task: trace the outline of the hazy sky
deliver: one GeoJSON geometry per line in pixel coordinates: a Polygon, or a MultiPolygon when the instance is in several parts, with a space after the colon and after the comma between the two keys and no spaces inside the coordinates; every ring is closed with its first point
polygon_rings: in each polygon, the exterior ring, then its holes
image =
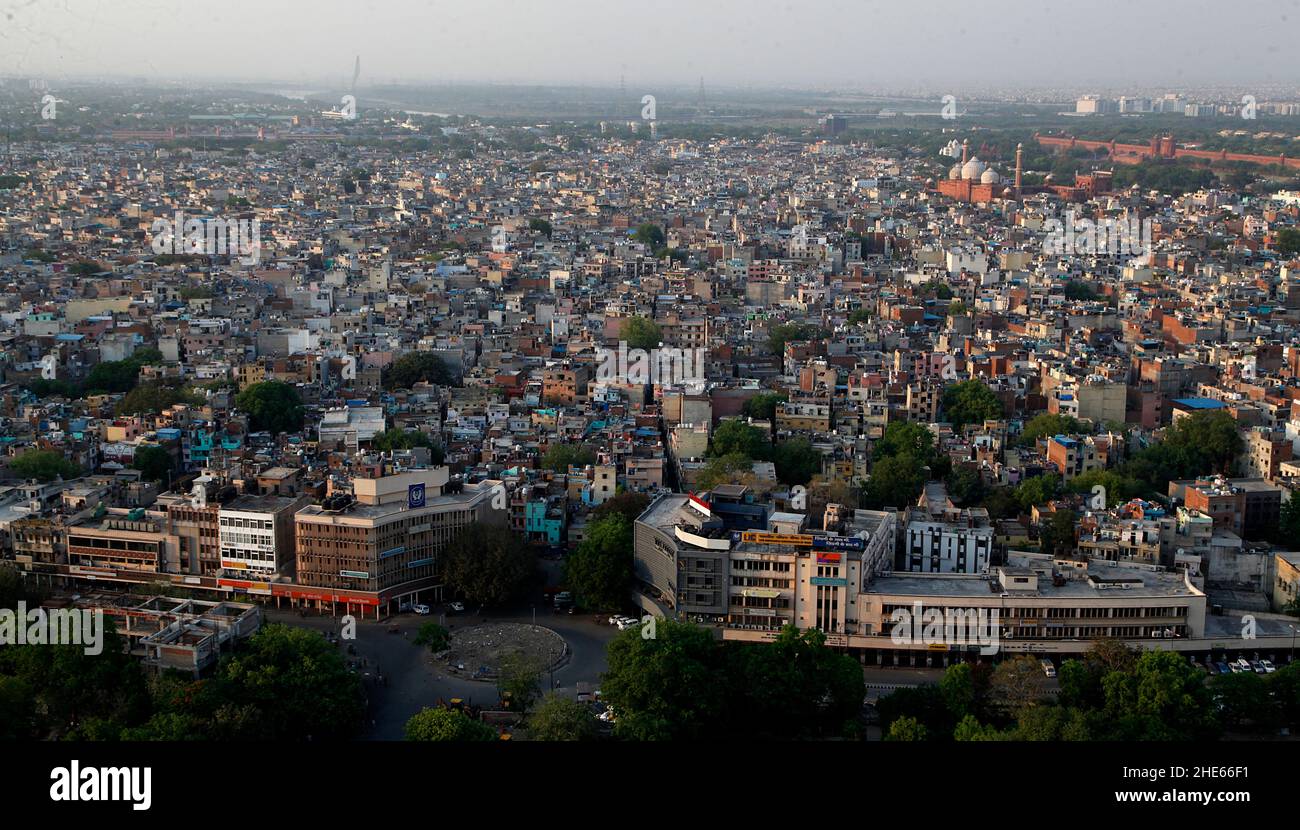
{"type": "Polygon", "coordinates": [[[182,79],[195,77],[310,83],[348,79],[357,53],[362,61],[361,85],[393,81],[565,83],[616,86],[623,75],[630,91],[659,84],[737,86],[960,89],[992,85],[1044,88],[1267,83],[1300,86],[1300,0],[1185,0],[1176,4],[1151,0],[968,0],[472,0],[169,0],[0,0],[0,73],[54,78],[93,75],[182,79]]]}

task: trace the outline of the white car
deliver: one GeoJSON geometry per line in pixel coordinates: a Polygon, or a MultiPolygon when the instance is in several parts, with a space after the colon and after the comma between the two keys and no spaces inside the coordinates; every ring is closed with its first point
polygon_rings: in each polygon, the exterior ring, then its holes
{"type": "Polygon", "coordinates": [[[611,615],[608,619],[608,625],[617,625],[621,619],[625,618],[621,615],[611,615]]]}
{"type": "Polygon", "coordinates": [[[456,601],[458,602],[451,602],[449,605],[449,609],[454,612],[463,612],[465,609],[464,603],[456,601]]]}
{"type": "Polygon", "coordinates": [[[1260,663],[1265,673],[1268,674],[1274,673],[1276,669],[1275,665],[1269,660],[1261,660],[1260,663]]]}
{"type": "Polygon", "coordinates": [[[620,631],[636,626],[640,625],[640,621],[632,618],[626,618],[619,619],[616,625],[620,631]]]}
{"type": "Polygon", "coordinates": [[[431,612],[430,606],[423,604],[416,604],[412,606],[412,610],[418,615],[429,615],[431,612]]]}

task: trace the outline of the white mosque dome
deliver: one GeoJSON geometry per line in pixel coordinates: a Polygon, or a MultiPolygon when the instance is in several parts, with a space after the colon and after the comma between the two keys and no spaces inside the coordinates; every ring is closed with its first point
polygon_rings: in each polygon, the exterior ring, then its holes
{"type": "Polygon", "coordinates": [[[961,169],[961,178],[966,179],[978,179],[987,166],[977,158],[972,158],[964,164],[961,169]]]}
{"type": "Polygon", "coordinates": [[[960,163],[953,165],[949,172],[948,177],[949,179],[954,180],[961,178],[962,171],[962,167],[960,163]]]}
{"type": "Polygon", "coordinates": [[[985,170],[981,175],[980,180],[982,184],[996,184],[1000,181],[1000,177],[997,172],[990,168],[985,170]]]}

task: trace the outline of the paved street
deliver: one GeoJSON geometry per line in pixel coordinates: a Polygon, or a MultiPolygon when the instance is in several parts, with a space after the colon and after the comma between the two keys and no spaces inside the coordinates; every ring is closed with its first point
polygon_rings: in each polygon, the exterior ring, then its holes
{"type": "MultiPolygon", "coordinates": [[[[491,705],[498,699],[495,684],[454,677],[434,667],[429,651],[412,643],[420,626],[429,621],[440,621],[441,607],[435,607],[432,615],[425,617],[407,613],[382,621],[357,619],[356,655],[347,659],[367,661],[361,670],[371,674],[364,682],[370,705],[363,737],[374,740],[401,740],[406,721],[422,708],[458,696],[480,705],[491,705]],[[387,685],[381,685],[376,678],[381,673],[387,677],[387,685]],[[389,626],[396,623],[401,633],[388,633],[389,626]]],[[[569,644],[570,656],[565,664],[543,678],[543,688],[553,681],[560,693],[575,695],[577,682],[597,682],[606,667],[605,647],[618,631],[613,627],[598,623],[593,615],[554,614],[550,608],[538,605],[535,624],[555,630],[569,644]]],[[[266,619],[324,632],[341,630],[340,618],[316,616],[300,617],[296,611],[266,608],[266,619]]],[[[456,629],[489,621],[534,622],[531,608],[516,613],[483,617],[466,614],[446,616],[444,623],[455,634],[456,629]]]]}

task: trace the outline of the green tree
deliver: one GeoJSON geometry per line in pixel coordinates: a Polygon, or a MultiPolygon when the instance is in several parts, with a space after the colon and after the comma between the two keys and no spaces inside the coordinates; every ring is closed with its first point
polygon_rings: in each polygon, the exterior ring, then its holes
{"type": "Polygon", "coordinates": [[[441,445],[426,433],[417,430],[394,428],[390,428],[375,435],[371,443],[373,449],[380,452],[390,452],[413,449],[418,447],[429,448],[433,465],[441,464],[444,459],[444,451],[441,445]]]}
{"type": "Polygon", "coordinates": [[[174,468],[174,462],[171,454],[164,447],[153,445],[145,445],[136,449],[132,462],[132,468],[140,471],[144,480],[154,482],[165,482],[174,468]]]}
{"type": "Polygon", "coordinates": [[[969,664],[961,663],[947,668],[940,681],[939,686],[945,705],[955,718],[964,718],[973,714],[976,706],[976,694],[973,673],[969,664]]]}
{"type": "Polygon", "coordinates": [[[771,450],[769,441],[763,430],[738,419],[724,419],[714,432],[710,442],[709,455],[714,458],[734,454],[740,454],[756,460],[765,460],[770,456],[771,450]]]}
{"type": "Polygon", "coordinates": [[[1037,505],[1044,505],[1056,498],[1059,487],[1060,479],[1056,473],[1044,473],[1024,480],[1015,488],[1015,499],[1023,510],[1027,512],[1037,505]]]}
{"type": "Polygon", "coordinates": [[[1021,655],[1014,658],[1000,662],[994,670],[990,686],[990,694],[1000,711],[1017,716],[1024,709],[1038,704],[1045,693],[1045,674],[1037,658],[1026,655],[1021,655]]]}
{"type": "Polygon", "coordinates": [[[1277,718],[1279,722],[1293,729],[1300,728],[1300,661],[1295,661],[1278,669],[1272,674],[1266,676],[1266,683],[1269,693],[1277,705],[1277,718]]]}
{"type": "Polygon", "coordinates": [[[996,741],[1005,739],[995,727],[981,725],[974,715],[965,715],[954,730],[953,737],[955,741],[964,742],[989,741],[996,741]]]}
{"type": "Polygon", "coordinates": [[[894,421],[887,424],[882,436],[873,446],[872,457],[877,460],[898,455],[907,455],[924,464],[928,463],[934,452],[935,440],[934,433],[923,425],[914,422],[894,421]]]}
{"type": "Polygon", "coordinates": [[[82,473],[81,468],[57,450],[30,450],[13,458],[9,463],[9,470],[21,479],[34,479],[41,482],[48,482],[60,477],[67,479],[79,477],[82,473]]]}
{"type": "Polygon", "coordinates": [[[897,719],[891,724],[885,737],[886,741],[924,741],[929,739],[929,733],[926,727],[912,717],[902,717],[897,719]]]}
{"type": "Polygon", "coordinates": [[[649,318],[638,316],[632,316],[624,319],[620,328],[620,338],[626,342],[629,348],[648,350],[658,347],[662,339],[662,332],[659,326],[649,318]]]}
{"type": "Polygon", "coordinates": [[[543,233],[549,240],[552,236],[553,230],[552,224],[548,221],[539,217],[532,217],[529,222],[529,226],[530,230],[539,231],[543,233]]]}
{"type": "Polygon", "coordinates": [[[784,353],[786,344],[790,342],[797,342],[815,339],[823,335],[817,326],[809,324],[796,322],[788,322],[772,326],[769,332],[768,344],[770,352],[780,358],[784,353]]]}
{"type": "Polygon", "coordinates": [[[709,459],[704,468],[695,475],[695,488],[701,491],[709,490],[720,484],[740,483],[752,475],[754,460],[743,453],[737,452],[709,459]]]}
{"type": "Polygon", "coordinates": [[[1047,555],[1054,556],[1067,556],[1072,554],[1076,547],[1076,514],[1072,511],[1063,507],[1056,510],[1046,523],[1041,532],[1042,552],[1047,555]]]}
{"type": "Polygon", "coordinates": [[[1175,450],[1182,450],[1198,458],[1215,472],[1227,475],[1232,473],[1236,458],[1242,452],[1244,443],[1235,420],[1225,412],[1197,412],[1190,416],[1179,418],[1166,430],[1162,443],[1175,450]]]}
{"type": "Polygon", "coordinates": [[[523,594],[536,572],[536,560],[534,552],[506,527],[475,521],[459,531],[451,540],[442,556],[443,578],[452,589],[473,603],[489,606],[503,605],[523,594]]]}
{"type": "Polygon", "coordinates": [[[710,735],[724,719],[728,696],[725,684],[720,682],[721,646],[709,629],[689,623],[658,620],[654,639],[644,639],[638,628],[631,628],[617,635],[607,648],[608,669],[601,681],[602,696],[616,712],[615,736],[623,739],[648,740],[698,739],[710,735]]]}
{"type": "Polygon", "coordinates": [[[1273,727],[1278,719],[1278,712],[1265,679],[1253,672],[1214,676],[1210,681],[1212,696],[1218,701],[1220,718],[1225,725],[1233,728],[1258,727],[1273,727]]]}
{"type": "Polygon", "coordinates": [[[651,223],[644,223],[639,225],[633,236],[635,240],[647,246],[652,250],[656,250],[664,246],[666,239],[664,232],[659,226],[651,223]]]}
{"type": "Polygon", "coordinates": [[[543,668],[536,659],[521,651],[515,651],[504,656],[499,664],[497,687],[502,700],[508,699],[513,710],[519,712],[527,712],[541,695],[541,680],[543,668]]]}
{"type": "Polygon", "coordinates": [[[858,325],[867,323],[874,315],[870,308],[860,307],[851,312],[848,316],[847,321],[850,325],[858,325]]]}
{"type": "Polygon", "coordinates": [[[421,382],[425,382],[440,386],[453,386],[455,380],[445,361],[439,356],[431,352],[423,351],[405,353],[382,370],[381,377],[384,388],[388,390],[408,389],[421,382]]]}
{"type": "Polygon", "coordinates": [[[993,391],[979,380],[970,380],[952,384],[945,388],[942,398],[943,411],[956,430],[961,430],[965,424],[979,424],[986,420],[1002,418],[1004,413],[1002,403],[993,391]]]}
{"type": "Polygon", "coordinates": [[[258,722],[262,739],[276,741],[348,739],[356,735],[364,709],[360,677],[348,670],[341,652],[317,632],[280,624],[265,626],[222,664],[220,672],[222,705],[248,706],[260,713],[258,722]]]}
{"type": "Polygon", "coordinates": [[[949,494],[953,501],[960,506],[976,506],[985,496],[987,491],[980,473],[977,469],[966,466],[959,466],[954,468],[945,480],[949,494]]]}
{"type": "Polygon", "coordinates": [[[404,732],[406,741],[453,742],[469,742],[492,741],[497,739],[497,732],[488,725],[471,719],[461,712],[448,709],[425,707],[407,721],[404,732]]]}
{"type": "Polygon", "coordinates": [[[598,734],[598,722],[589,707],[580,702],[553,692],[544,696],[527,719],[526,728],[528,736],[531,740],[553,742],[594,740],[598,734]]]}
{"type": "Polygon", "coordinates": [[[181,402],[200,405],[204,402],[196,395],[156,383],[144,383],[136,386],[128,392],[116,408],[116,412],[121,415],[156,414],[181,402]]]}
{"type": "Polygon", "coordinates": [[[550,445],[542,460],[542,467],[556,472],[567,473],[570,467],[583,467],[594,464],[597,460],[595,452],[591,448],[584,445],[578,445],[557,443],[550,445]]]}
{"type": "Polygon", "coordinates": [[[644,493],[621,492],[596,507],[591,514],[592,520],[600,520],[612,514],[621,514],[630,522],[634,522],[643,513],[650,503],[650,497],[644,493]]]}
{"type": "Polygon", "coordinates": [[[1075,709],[1068,709],[1052,705],[1024,707],[1019,712],[1015,728],[1008,735],[1009,739],[1019,741],[1084,741],[1091,740],[1091,733],[1085,712],[1075,709]]]}
{"type": "Polygon", "coordinates": [[[1142,654],[1131,671],[1112,671],[1105,675],[1102,682],[1105,701],[1104,710],[1114,740],[1187,740],[1212,738],[1217,731],[1209,691],[1202,676],[1179,652],[1155,651],[1142,654]]]}
{"type": "Polygon", "coordinates": [[[304,421],[304,407],[297,391],[292,385],[278,381],[265,381],[248,385],[234,398],[237,409],[247,414],[253,431],[264,431],[272,433],[296,433],[302,430],[304,421]]]}
{"type": "Polygon", "coordinates": [[[776,444],[770,453],[776,469],[777,478],[783,483],[789,485],[806,485],[813,476],[821,471],[822,453],[813,447],[810,441],[803,437],[795,437],[776,444]]]}
{"type": "Polygon", "coordinates": [[[1283,228],[1277,231],[1277,241],[1274,249],[1279,253],[1285,256],[1294,256],[1300,253],[1300,229],[1290,228],[1283,228]]]}
{"type": "Polygon", "coordinates": [[[730,688],[728,714],[729,728],[743,730],[745,735],[784,738],[842,733],[847,722],[856,719],[861,709],[865,689],[860,663],[826,646],[826,636],[816,628],[802,631],[792,625],[786,625],[770,643],[728,643],[723,646],[725,664],[724,675],[730,688]]]}
{"type": "Polygon", "coordinates": [[[1026,423],[1020,435],[1019,442],[1022,446],[1033,447],[1039,439],[1060,434],[1065,435],[1077,434],[1082,430],[1082,426],[1078,420],[1068,415],[1044,413],[1036,416],[1026,423]]]}
{"type": "Polygon", "coordinates": [[[633,526],[624,515],[617,513],[589,522],[582,541],[574,552],[567,557],[564,570],[567,583],[580,607],[591,610],[618,610],[627,604],[632,583],[633,563],[633,526]]]}
{"type": "Polygon", "coordinates": [[[29,695],[17,710],[0,717],[0,731],[14,731],[43,738],[64,739],[86,737],[85,726],[95,722],[98,736],[114,739],[122,728],[147,717],[150,703],[147,685],[137,659],[126,651],[125,640],[117,631],[111,617],[104,616],[100,653],[91,654],[81,645],[12,646],[0,648],[0,678],[6,679],[0,690],[0,697],[12,698],[20,694],[29,695]]]}
{"type": "Polygon", "coordinates": [[[1279,521],[1279,540],[1293,540],[1300,539],[1300,498],[1290,498],[1282,505],[1279,521]]]}
{"type": "Polygon", "coordinates": [[[413,643],[418,646],[427,646],[431,652],[437,653],[446,650],[450,645],[450,633],[447,628],[437,623],[429,622],[421,626],[413,643]]]}
{"type": "Polygon", "coordinates": [[[869,509],[880,509],[884,507],[902,507],[915,502],[920,495],[927,479],[922,463],[908,453],[886,457],[874,463],[863,494],[863,500],[869,509]]]}
{"type": "Polygon", "coordinates": [[[777,405],[788,400],[787,395],[777,392],[763,392],[745,401],[743,412],[745,416],[758,420],[774,421],[777,405]]]}

